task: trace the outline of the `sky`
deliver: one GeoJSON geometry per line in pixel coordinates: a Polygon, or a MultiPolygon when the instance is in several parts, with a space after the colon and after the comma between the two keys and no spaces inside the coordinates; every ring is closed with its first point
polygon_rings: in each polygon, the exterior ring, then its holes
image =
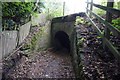
{"type": "MultiPolygon", "coordinates": [[[[75,13],[84,12],[87,10],[85,9],[87,5],[86,4],[85,2],[88,0],[61,0],[61,1],[65,2],[67,9],[68,7],[69,13],[66,9],[65,12],[66,15],[69,14],[75,13]]],[[[93,0],[93,2],[97,4],[101,2],[102,1],[104,1],[102,0],[93,0]]],[[[120,1],[120,0],[113,0],[116,1],[120,1]]],[[[107,0],[103,0],[105,1],[107,1],[107,0]]],[[[90,1],[92,0],[89,0],[90,1]]]]}
{"type": "MultiPolygon", "coordinates": [[[[74,13],[85,12],[87,10],[85,9],[87,5],[85,2],[88,0],[63,0],[64,3],[65,1],[65,6],[68,8],[69,12],[67,11],[65,11],[65,14],[70,14],[74,13]]],[[[102,0],[94,0],[95,3],[98,3],[102,0]]]]}

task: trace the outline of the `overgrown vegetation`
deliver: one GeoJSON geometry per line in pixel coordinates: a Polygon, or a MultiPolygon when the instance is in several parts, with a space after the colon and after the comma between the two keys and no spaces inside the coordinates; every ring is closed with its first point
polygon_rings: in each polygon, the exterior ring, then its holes
{"type": "Polygon", "coordinates": [[[76,24],[75,22],[76,25],[81,24],[85,24],[86,22],[83,17],[77,16],[76,19],[76,24]]]}
{"type": "Polygon", "coordinates": [[[37,42],[39,38],[39,37],[43,36],[41,34],[42,31],[40,30],[37,34],[33,36],[30,43],[31,43],[31,49],[32,51],[35,50],[37,42]]]}
{"type": "Polygon", "coordinates": [[[29,2],[32,0],[25,0],[25,2],[2,2],[2,22],[3,30],[18,30],[20,25],[22,25],[31,20],[31,16],[38,16],[36,15],[42,12],[46,14],[47,14],[48,18],[51,19],[55,17],[57,17],[62,16],[63,8],[62,2],[59,0],[60,1],[56,0],[44,0],[37,2],[29,2]]]}
{"type": "Polygon", "coordinates": [[[83,47],[83,44],[85,40],[84,38],[79,38],[77,43],[77,47],[83,47]]]}
{"type": "Polygon", "coordinates": [[[113,25],[112,23],[112,25],[118,29],[120,30],[120,18],[119,18],[112,20],[113,25]]]}
{"type": "Polygon", "coordinates": [[[41,13],[41,8],[45,7],[44,6],[42,2],[38,2],[36,7],[36,2],[2,2],[2,15],[3,13],[2,18],[2,22],[3,30],[17,30],[19,25],[23,24],[29,21],[30,21],[32,15],[36,13],[41,13]]]}
{"type": "Polygon", "coordinates": [[[40,39],[44,37],[42,36],[46,34],[46,32],[45,31],[47,27],[43,26],[45,27],[43,27],[38,31],[36,35],[33,36],[30,42],[30,50],[32,51],[36,50],[37,51],[45,50],[45,48],[41,48],[39,45],[40,39]]]}
{"type": "Polygon", "coordinates": [[[63,8],[62,2],[59,0],[45,0],[45,4],[46,8],[44,9],[44,13],[46,13],[49,19],[56,17],[62,16],[63,8]]]}

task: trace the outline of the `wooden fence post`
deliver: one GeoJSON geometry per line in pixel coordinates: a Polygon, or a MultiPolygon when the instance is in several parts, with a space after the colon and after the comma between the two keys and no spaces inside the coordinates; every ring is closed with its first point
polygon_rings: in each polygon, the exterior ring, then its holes
{"type": "MultiPolygon", "coordinates": [[[[111,13],[107,11],[106,14],[106,21],[110,23],[112,22],[112,14],[111,13]]],[[[109,40],[110,35],[110,31],[107,27],[105,31],[105,35],[109,40]]],[[[107,7],[113,7],[114,2],[114,0],[113,1],[113,2],[108,2],[112,0],[108,0],[107,5],[107,7]]]]}
{"type": "MultiPolygon", "coordinates": [[[[91,0],[90,9],[92,12],[93,8],[93,0],[91,0]]],[[[92,17],[92,14],[90,12],[90,17],[92,17]]]]}
{"type": "Polygon", "coordinates": [[[2,2],[0,0],[0,31],[2,31],[2,2]]]}
{"type": "MultiPolygon", "coordinates": [[[[112,22],[112,15],[109,11],[108,13],[108,9],[106,12],[106,21],[110,23],[112,22]]],[[[105,28],[105,33],[104,34],[107,39],[111,38],[110,37],[110,31],[106,26],[105,28]]],[[[113,7],[114,3],[114,0],[107,0],[107,9],[109,7],[113,7]],[[112,2],[111,3],[111,1],[112,1],[112,2]]],[[[105,48],[107,51],[107,48],[103,42],[104,49],[105,48]]]]}
{"type": "Polygon", "coordinates": [[[63,2],[63,17],[65,14],[65,2],[63,2]]]}
{"type": "Polygon", "coordinates": [[[88,15],[88,10],[87,10],[89,7],[89,3],[88,5],[89,0],[87,0],[87,7],[86,12],[88,15]]]}

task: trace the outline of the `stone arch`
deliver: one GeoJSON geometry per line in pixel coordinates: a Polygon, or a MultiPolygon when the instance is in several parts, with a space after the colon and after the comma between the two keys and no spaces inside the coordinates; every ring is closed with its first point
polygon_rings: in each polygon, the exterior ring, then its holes
{"type": "Polygon", "coordinates": [[[66,48],[69,52],[70,50],[70,41],[69,37],[67,33],[63,31],[58,31],[55,33],[54,40],[54,46],[58,49],[66,48]]]}

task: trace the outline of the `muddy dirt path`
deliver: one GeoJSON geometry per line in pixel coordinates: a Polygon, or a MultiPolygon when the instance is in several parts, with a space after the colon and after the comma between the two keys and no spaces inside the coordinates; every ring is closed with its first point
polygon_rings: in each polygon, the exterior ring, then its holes
{"type": "Polygon", "coordinates": [[[22,58],[19,63],[19,65],[18,65],[13,69],[10,70],[6,75],[7,78],[31,78],[29,79],[38,78],[75,78],[75,76],[74,71],[72,66],[71,57],[69,53],[64,49],[62,49],[62,50],[54,52],[51,52],[47,50],[47,51],[36,52],[31,55],[32,56],[26,57],[22,57],[22,58]]]}

